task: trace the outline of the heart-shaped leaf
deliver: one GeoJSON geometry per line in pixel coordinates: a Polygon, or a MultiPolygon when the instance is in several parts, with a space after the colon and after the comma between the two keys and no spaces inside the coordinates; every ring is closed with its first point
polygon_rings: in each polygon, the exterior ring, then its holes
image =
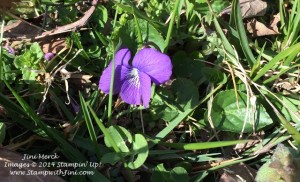
{"type": "MultiPolygon", "coordinates": [[[[247,110],[247,96],[244,92],[237,91],[238,95],[238,103],[236,99],[236,95],[234,90],[227,90],[217,94],[212,104],[211,118],[215,127],[220,130],[225,131],[229,131],[238,133],[242,131],[246,132],[254,132],[253,129],[258,130],[264,127],[273,123],[269,115],[261,104],[255,102],[256,110],[251,110],[251,106],[249,101],[249,107],[247,110]],[[243,131],[243,126],[246,120],[245,129],[243,131]],[[248,118],[245,120],[245,119],[248,115],[248,118]]],[[[207,111],[206,114],[207,116],[207,111]]]]}

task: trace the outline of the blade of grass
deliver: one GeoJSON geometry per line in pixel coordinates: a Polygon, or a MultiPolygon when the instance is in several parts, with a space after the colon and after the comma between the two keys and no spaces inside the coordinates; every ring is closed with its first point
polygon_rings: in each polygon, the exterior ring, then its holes
{"type": "Polygon", "coordinates": [[[292,56],[294,52],[299,52],[300,50],[300,43],[298,43],[286,49],[278,54],[269,62],[261,69],[259,71],[255,77],[254,76],[253,81],[257,81],[260,78],[268,71],[279,62],[284,59],[290,56],[291,54],[292,56]]]}
{"type": "Polygon", "coordinates": [[[114,52],[112,62],[112,67],[113,69],[111,70],[111,74],[110,89],[108,105],[108,124],[111,125],[112,113],[112,109],[113,105],[112,103],[113,97],[112,99],[113,95],[114,80],[115,72],[115,55],[117,51],[121,46],[122,42],[120,38],[118,45],[117,44],[116,49],[113,42],[112,43],[113,46],[112,46],[114,50],[112,51],[114,52]]]}
{"type": "Polygon", "coordinates": [[[49,91],[49,92],[51,100],[57,103],[57,104],[61,109],[66,117],[67,117],[68,121],[70,121],[74,120],[74,116],[73,115],[66,106],[64,102],[59,98],[57,96],[50,88],[49,91]]]}
{"type": "MultiPolygon", "coordinates": [[[[207,94],[205,98],[204,98],[200,101],[197,104],[194,108],[185,110],[184,112],[180,112],[169,124],[169,125],[159,132],[155,137],[154,144],[158,142],[170,133],[179,123],[183,121],[183,119],[187,117],[190,113],[200,105],[203,103],[213,94],[223,86],[223,84],[220,84],[213,90],[208,94],[207,94]]],[[[154,145],[149,145],[149,149],[150,148],[154,145]]]]}
{"type": "Polygon", "coordinates": [[[98,144],[96,135],[92,122],[90,115],[88,111],[87,105],[81,93],[79,92],[80,101],[82,110],[83,111],[84,119],[86,122],[87,127],[89,132],[90,137],[93,143],[96,154],[98,158],[98,161],[100,161],[102,155],[100,151],[99,145],[98,144]]]}
{"type": "Polygon", "coordinates": [[[7,111],[8,113],[8,117],[11,117],[13,121],[17,122],[19,124],[25,128],[34,132],[39,135],[43,137],[48,137],[46,133],[30,121],[24,118],[27,116],[27,113],[19,106],[13,102],[5,96],[4,95],[0,93],[0,102],[7,111]]]}
{"type": "Polygon", "coordinates": [[[141,31],[138,20],[136,16],[134,9],[133,12],[134,20],[135,22],[137,31],[138,35],[137,34],[138,40],[138,47],[141,48],[143,44],[143,40],[141,31]]]}
{"type": "Polygon", "coordinates": [[[183,112],[177,115],[177,117],[169,123],[170,124],[166,127],[155,136],[155,139],[159,139],[160,141],[162,139],[170,133],[179,123],[183,121],[183,119],[187,117],[194,109],[188,109],[183,112]]]}
{"type": "MultiPolygon", "coordinates": [[[[214,12],[212,8],[209,0],[207,0],[207,3],[211,13],[212,13],[213,17],[214,27],[215,25],[216,30],[220,37],[221,38],[224,49],[227,52],[225,53],[231,56],[229,57],[235,58],[235,52],[231,44],[226,37],[217,19],[217,17],[214,12]]],[[[235,65],[238,65],[238,60],[234,59],[230,59],[229,61],[235,65]]]]}
{"type": "Polygon", "coordinates": [[[223,168],[227,166],[231,166],[232,165],[237,164],[251,160],[257,157],[255,156],[251,156],[253,157],[249,157],[244,159],[239,159],[239,158],[231,160],[227,162],[224,162],[219,165],[218,165],[207,170],[208,171],[212,171],[217,170],[223,168]]]}
{"type": "Polygon", "coordinates": [[[300,134],[295,127],[292,126],[289,121],[287,121],[283,115],[282,115],[276,110],[275,112],[281,123],[287,130],[288,132],[292,137],[295,141],[298,147],[300,147],[300,134]]]}
{"type": "Polygon", "coordinates": [[[173,29],[174,23],[175,23],[175,19],[178,13],[179,12],[180,12],[182,4],[182,0],[176,0],[174,9],[173,10],[171,20],[170,20],[167,34],[164,47],[164,51],[162,52],[167,52],[167,51],[170,41],[173,29]]]}
{"type": "Polygon", "coordinates": [[[300,146],[300,134],[294,126],[288,121],[284,117],[278,110],[274,105],[273,102],[270,101],[269,98],[271,99],[276,95],[264,87],[262,87],[257,84],[253,82],[251,83],[256,87],[257,91],[261,93],[261,94],[265,99],[265,100],[271,107],[282,125],[292,137],[295,141],[298,147],[300,146]]]}
{"type": "Polygon", "coordinates": [[[94,27],[93,26],[93,31],[98,38],[101,43],[102,43],[104,47],[107,47],[109,43],[107,39],[101,32],[97,31],[98,30],[94,27]]]}
{"type": "Polygon", "coordinates": [[[298,35],[300,27],[299,26],[300,18],[300,14],[296,12],[300,11],[299,10],[298,5],[300,5],[298,1],[299,0],[296,0],[293,5],[291,12],[289,15],[288,24],[288,28],[287,37],[286,35],[285,40],[284,47],[288,47],[294,42],[296,38],[295,35],[299,36],[298,35]]]}
{"type": "Polygon", "coordinates": [[[275,80],[280,77],[280,76],[284,74],[288,71],[292,69],[296,68],[300,66],[300,64],[295,64],[297,65],[294,65],[290,67],[285,67],[280,70],[279,73],[277,73],[273,76],[264,81],[263,80],[263,84],[265,84],[270,83],[270,82],[275,80]]]}
{"type": "Polygon", "coordinates": [[[43,130],[44,130],[47,135],[52,139],[61,147],[63,152],[66,156],[68,158],[73,161],[83,161],[84,159],[83,155],[64,140],[56,130],[47,126],[44,122],[43,123],[39,117],[23,99],[14,91],[8,83],[4,80],[5,83],[7,87],[12,93],[20,104],[29,117],[34,121],[37,126],[38,126],[43,130]]]}
{"type": "MultiPolygon", "coordinates": [[[[62,136],[62,134],[55,129],[50,127],[44,123],[43,123],[39,117],[25,101],[19,96],[17,92],[15,92],[13,88],[4,80],[4,82],[9,90],[10,90],[19,103],[27,114],[27,116],[31,118],[36,124],[39,127],[59,146],[62,152],[66,158],[73,162],[85,162],[87,161],[80,151],[79,151],[74,147],[67,142],[62,136]]],[[[99,172],[92,168],[88,167],[84,169],[90,170],[95,172],[95,174],[93,175],[88,176],[91,180],[96,182],[97,180],[106,181],[108,182],[109,180],[99,172]]]]}
{"type": "Polygon", "coordinates": [[[89,57],[82,44],[81,43],[80,37],[79,37],[77,33],[73,32],[71,34],[72,39],[76,45],[79,49],[83,49],[82,50],[80,54],[84,57],[84,59],[91,61],[89,57]]]}
{"type": "Polygon", "coordinates": [[[215,148],[223,147],[228,146],[234,145],[242,143],[246,143],[250,141],[248,140],[236,140],[234,141],[224,141],[212,142],[194,143],[173,143],[159,142],[159,145],[161,145],[177,149],[188,150],[199,150],[215,148]]]}
{"type": "MultiPolygon", "coordinates": [[[[77,147],[85,150],[92,153],[95,152],[95,148],[93,142],[88,138],[84,136],[83,137],[81,136],[76,135],[73,139],[72,141],[77,147]]],[[[98,144],[101,152],[101,155],[105,155],[107,153],[111,152],[106,146],[102,144],[98,144]]]]}
{"type": "Polygon", "coordinates": [[[265,48],[266,44],[265,42],[264,44],[260,51],[259,55],[257,59],[257,62],[253,65],[251,70],[250,75],[251,76],[260,68],[260,64],[261,58],[265,48]]]}
{"type": "Polygon", "coordinates": [[[125,161],[123,156],[122,153],[122,152],[118,147],[116,143],[113,139],[113,138],[104,125],[102,121],[103,120],[100,120],[97,116],[95,112],[91,106],[87,105],[89,110],[96,122],[98,126],[104,135],[106,138],[107,136],[107,138],[114,150],[119,156],[123,162],[125,161]]]}
{"type": "MultiPolygon", "coordinates": [[[[95,104],[98,98],[99,94],[99,90],[97,90],[93,92],[89,98],[90,99],[86,102],[91,106],[94,107],[95,104]]],[[[80,110],[74,119],[75,120],[70,121],[73,125],[79,122],[83,119],[83,112],[84,111],[80,110]]]]}
{"type": "Polygon", "coordinates": [[[280,28],[284,31],[283,32],[286,37],[288,34],[288,29],[287,25],[288,26],[286,22],[287,21],[285,8],[283,0],[279,0],[279,8],[280,18],[281,16],[280,20],[281,26],[280,28]]]}
{"type": "Polygon", "coordinates": [[[249,46],[249,44],[244,26],[243,22],[242,17],[241,11],[240,4],[239,0],[233,0],[232,6],[235,17],[232,18],[235,20],[235,23],[239,36],[239,38],[241,45],[242,49],[247,60],[249,65],[252,67],[255,64],[256,60],[249,46]]]}

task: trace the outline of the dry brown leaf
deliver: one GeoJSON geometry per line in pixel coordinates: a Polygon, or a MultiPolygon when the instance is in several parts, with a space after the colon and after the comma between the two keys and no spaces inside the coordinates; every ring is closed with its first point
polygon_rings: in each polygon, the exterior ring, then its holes
{"type": "Polygon", "coordinates": [[[41,31],[41,29],[39,29],[21,20],[17,20],[16,22],[9,24],[4,27],[4,37],[7,38],[20,38],[18,39],[26,38],[30,39],[33,38],[38,35],[41,31]]]}
{"type": "MultiPolygon", "coordinates": [[[[259,16],[264,16],[266,12],[267,7],[267,3],[261,0],[240,0],[240,4],[242,16],[242,18],[249,18],[259,16]]],[[[226,8],[219,14],[221,15],[226,14],[230,14],[231,12],[231,6],[230,6],[226,8]]]]}
{"type": "Polygon", "coordinates": [[[252,34],[253,37],[263,36],[270,35],[275,35],[280,34],[278,30],[277,24],[280,20],[279,15],[274,15],[269,26],[267,26],[260,22],[255,19],[253,19],[247,22],[247,24],[246,24],[248,32],[252,34]]]}
{"type": "Polygon", "coordinates": [[[275,15],[273,15],[272,21],[271,19],[271,23],[269,27],[274,30],[274,31],[279,32],[278,29],[277,25],[278,23],[279,21],[280,23],[280,14],[279,13],[275,15]]]}
{"type": "Polygon", "coordinates": [[[66,42],[66,38],[64,37],[55,37],[57,38],[53,37],[49,38],[50,37],[46,37],[40,42],[39,42],[41,46],[44,53],[46,53],[50,52],[54,54],[56,54],[67,46],[66,42]]]}

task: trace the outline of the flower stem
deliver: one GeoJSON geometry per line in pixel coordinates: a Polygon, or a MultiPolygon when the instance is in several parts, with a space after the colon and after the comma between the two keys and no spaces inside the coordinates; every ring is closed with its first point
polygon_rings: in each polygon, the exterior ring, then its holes
{"type": "Polygon", "coordinates": [[[109,127],[111,125],[112,115],[112,107],[113,103],[112,105],[113,100],[112,102],[114,84],[115,70],[115,55],[117,51],[121,46],[122,42],[120,38],[119,41],[116,47],[114,46],[114,42],[112,41],[111,43],[113,51],[112,68],[111,75],[110,88],[108,104],[108,123],[109,127]]]}
{"type": "Polygon", "coordinates": [[[138,35],[138,39],[139,49],[141,46],[142,48],[143,40],[140,27],[138,21],[137,17],[136,17],[134,9],[132,7],[134,18],[134,22],[135,20],[138,35]]]}
{"type": "Polygon", "coordinates": [[[111,74],[110,89],[108,104],[108,126],[112,125],[111,124],[112,116],[112,104],[113,90],[114,84],[115,68],[115,56],[116,50],[112,41],[113,52],[112,67],[111,74]]]}
{"type": "MultiPolygon", "coordinates": [[[[175,20],[175,19],[177,15],[178,9],[180,4],[182,5],[181,1],[183,0],[177,0],[175,6],[174,11],[173,9],[171,20],[170,20],[168,29],[167,36],[165,42],[164,51],[162,52],[166,52],[168,48],[170,41],[172,33],[175,20]]],[[[180,8],[181,10],[181,7],[180,8]]]]}
{"type": "Polygon", "coordinates": [[[115,15],[114,16],[113,27],[115,27],[116,26],[117,18],[119,7],[117,5],[115,15]]]}

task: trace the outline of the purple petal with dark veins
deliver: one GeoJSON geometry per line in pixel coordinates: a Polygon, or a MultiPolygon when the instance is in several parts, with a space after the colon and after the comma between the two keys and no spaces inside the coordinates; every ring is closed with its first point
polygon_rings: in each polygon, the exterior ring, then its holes
{"type": "MultiPolygon", "coordinates": [[[[119,93],[124,80],[129,73],[128,73],[130,69],[124,66],[120,65],[118,65],[115,70],[113,94],[115,94],[119,93]]],[[[110,90],[111,74],[112,68],[113,67],[109,66],[103,72],[100,78],[99,85],[99,87],[104,93],[109,94],[110,90]]]]}
{"type": "Polygon", "coordinates": [[[136,105],[143,105],[146,109],[149,105],[151,93],[151,81],[150,77],[146,74],[142,72],[139,72],[139,86],[136,85],[131,82],[130,79],[125,79],[121,88],[120,95],[123,101],[129,104],[136,105]]]}
{"type": "Polygon", "coordinates": [[[156,84],[161,84],[169,80],[172,74],[172,64],[170,59],[169,56],[160,52],[155,49],[149,48],[144,48],[137,53],[133,59],[132,65],[140,71],[141,71],[149,75],[152,81],[156,84]]]}

